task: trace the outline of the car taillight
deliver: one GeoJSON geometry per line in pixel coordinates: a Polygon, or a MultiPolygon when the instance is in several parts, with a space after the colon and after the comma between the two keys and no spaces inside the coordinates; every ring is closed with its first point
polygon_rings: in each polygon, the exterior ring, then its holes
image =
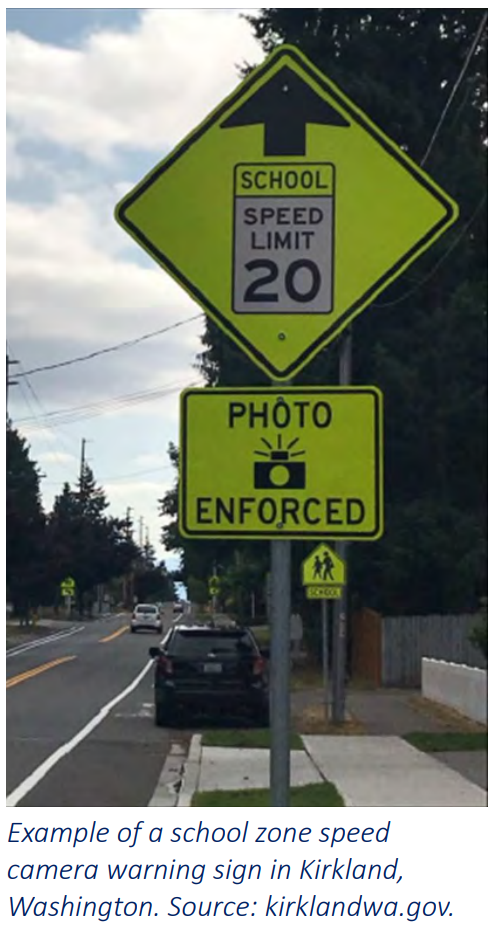
{"type": "Polygon", "coordinates": [[[158,658],[158,665],[162,672],[166,674],[173,674],[173,663],[171,659],[161,654],[158,658]]]}
{"type": "Polygon", "coordinates": [[[266,665],[265,659],[263,657],[259,657],[254,660],[253,665],[253,671],[254,675],[263,675],[265,671],[266,665]]]}

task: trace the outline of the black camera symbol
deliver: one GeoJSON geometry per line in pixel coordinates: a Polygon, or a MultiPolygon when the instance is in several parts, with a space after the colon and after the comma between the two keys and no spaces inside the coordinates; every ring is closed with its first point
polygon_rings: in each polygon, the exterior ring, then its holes
{"type": "Polygon", "coordinates": [[[305,489],[305,463],[291,462],[289,453],[284,451],[272,451],[270,455],[270,462],[255,462],[254,467],[254,488],[259,489],[270,489],[274,488],[291,489],[305,489]]]}

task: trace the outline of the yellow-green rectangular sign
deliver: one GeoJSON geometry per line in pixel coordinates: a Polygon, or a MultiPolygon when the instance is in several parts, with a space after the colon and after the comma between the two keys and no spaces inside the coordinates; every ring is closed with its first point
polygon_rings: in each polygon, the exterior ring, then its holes
{"type": "Polygon", "coordinates": [[[212,538],[259,538],[372,540],[381,537],[383,526],[382,453],[382,395],[376,387],[297,387],[278,389],[187,389],[181,396],[180,486],[179,505],[180,532],[187,537],[212,538]]]}
{"type": "Polygon", "coordinates": [[[307,599],[318,599],[322,600],[326,599],[331,600],[337,600],[341,598],[343,586],[341,585],[314,585],[310,586],[307,586],[305,590],[307,599]]]}

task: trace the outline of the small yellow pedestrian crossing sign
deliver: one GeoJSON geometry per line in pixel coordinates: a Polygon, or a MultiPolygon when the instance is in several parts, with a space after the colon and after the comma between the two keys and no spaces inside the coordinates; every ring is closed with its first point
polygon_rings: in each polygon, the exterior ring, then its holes
{"type": "Polygon", "coordinates": [[[339,599],[346,580],[346,571],[344,562],[340,559],[334,550],[325,544],[321,544],[315,548],[302,564],[302,582],[306,589],[306,597],[312,599],[339,599]]]}

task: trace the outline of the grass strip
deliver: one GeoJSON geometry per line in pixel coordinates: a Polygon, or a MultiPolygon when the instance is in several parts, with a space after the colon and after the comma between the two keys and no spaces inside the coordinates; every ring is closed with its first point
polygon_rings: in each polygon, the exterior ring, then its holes
{"type": "Polygon", "coordinates": [[[465,733],[451,732],[432,733],[422,732],[412,732],[403,736],[405,740],[418,749],[424,752],[464,751],[487,750],[488,742],[488,734],[485,732],[469,732],[465,733]]]}
{"type": "MultiPolygon", "coordinates": [[[[226,791],[217,790],[195,793],[190,807],[270,807],[270,789],[242,789],[226,791]]],[[[302,786],[294,786],[290,788],[289,807],[344,807],[344,801],[333,784],[324,782],[302,786]]]]}
{"type": "MultiPolygon", "coordinates": [[[[202,735],[202,740],[203,746],[213,746],[243,748],[259,748],[270,749],[270,730],[254,728],[240,729],[223,728],[205,731],[202,735]]],[[[292,733],[290,739],[290,750],[304,750],[302,740],[298,734],[292,733]]]]}

